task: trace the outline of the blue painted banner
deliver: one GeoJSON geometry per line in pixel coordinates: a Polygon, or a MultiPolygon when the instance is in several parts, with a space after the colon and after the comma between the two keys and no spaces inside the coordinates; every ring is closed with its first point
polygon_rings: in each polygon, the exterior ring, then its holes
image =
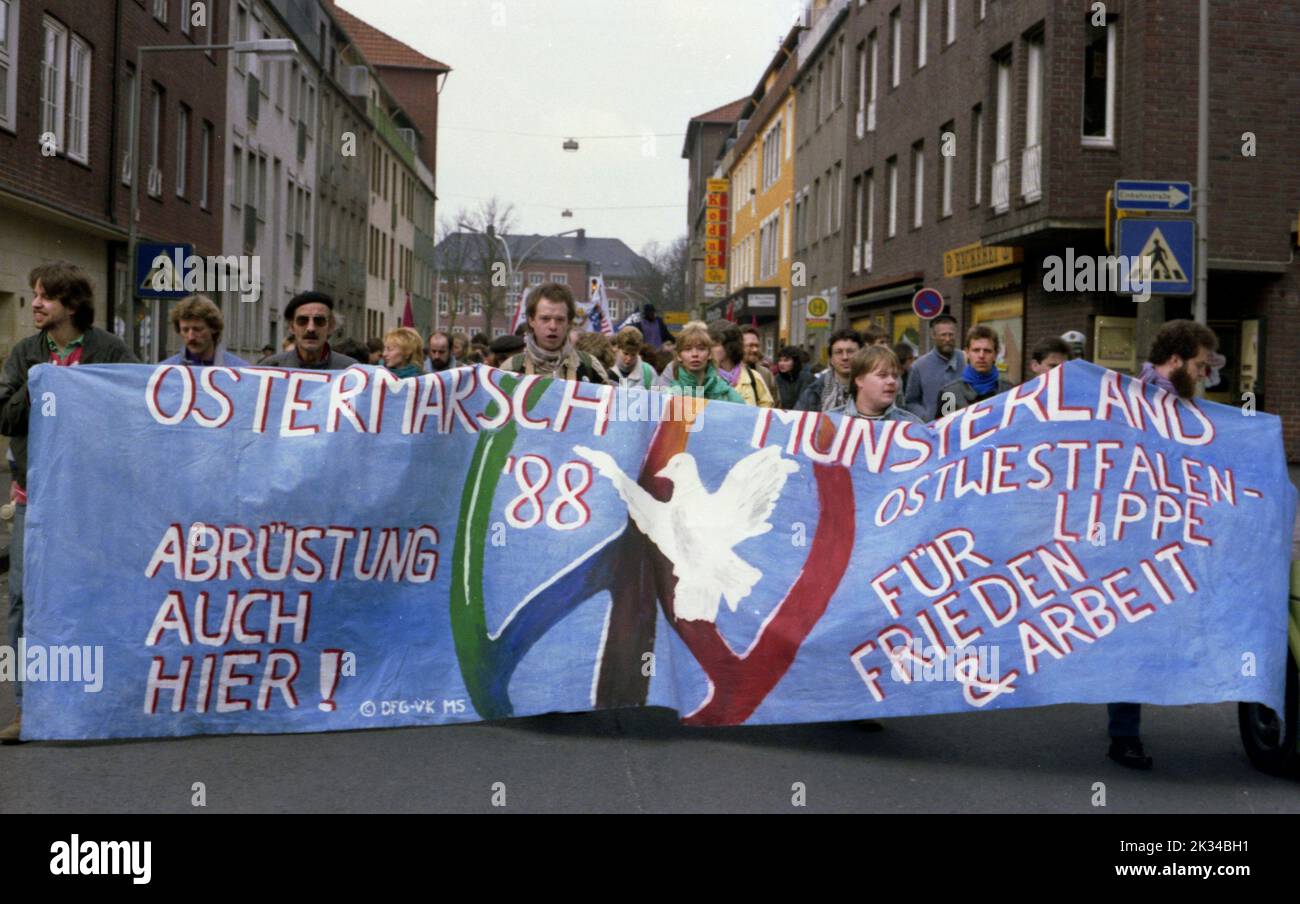
{"type": "Polygon", "coordinates": [[[1248,699],[1282,709],[1289,563],[1295,503],[1276,417],[1187,401],[1078,360],[930,426],[787,412],[465,368],[403,381],[361,366],[341,373],[123,366],[33,369],[27,541],[24,735],[41,739],[316,731],[443,723],[638,705],[670,706],[695,725],[823,721],[1120,700],[1173,705],[1248,699]]]}

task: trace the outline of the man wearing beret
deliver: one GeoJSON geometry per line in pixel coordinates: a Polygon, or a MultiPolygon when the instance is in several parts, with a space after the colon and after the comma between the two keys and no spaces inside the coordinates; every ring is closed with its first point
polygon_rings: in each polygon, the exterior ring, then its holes
{"type": "Polygon", "coordinates": [[[304,292],[294,297],[285,309],[285,320],[294,341],[293,347],[272,357],[264,363],[268,366],[301,369],[342,370],[359,363],[354,359],[331,350],[327,339],[336,329],[332,298],[322,293],[304,292]]]}

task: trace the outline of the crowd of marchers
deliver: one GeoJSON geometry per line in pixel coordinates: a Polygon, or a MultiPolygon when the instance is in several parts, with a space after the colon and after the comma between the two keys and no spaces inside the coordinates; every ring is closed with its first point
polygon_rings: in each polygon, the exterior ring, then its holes
{"type": "MultiPolygon", "coordinates": [[[[860,418],[928,423],[1013,388],[996,365],[1001,350],[999,333],[984,324],[970,327],[959,350],[957,320],[946,314],[929,321],[930,350],[916,359],[910,345],[891,345],[884,331],[843,329],[830,336],[830,365],[814,374],[796,346],[781,348],[774,363],[763,359],[758,331],[725,321],[687,323],[675,335],[649,304],[611,337],[584,329],[575,300],[568,286],[550,282],[531,291],[519,331],[493,340],[435,331],[426,342],[417,330],[404,326],[363,344],[352,339],[330,344],[339,328],[331,296],[310,291],[293,297],[283,313],[289,332],[282,351],[267,348],[259,366],[339,371],[360,363],[386,367],[402,379],[478,363],[521,374],[674,392],[753,406],[833,413],[860,418]]],[[[94,327],[93,287],[87,275],[73,264],[58,262],[37,266],[29,276],[35,333],[16,344],[0,370],[0,433],[9,438],[10,502],[0,513],[13,521],[6,643],[14,650],[23,634],[23,552],[27,499],[27,441],[31,402],[27,387],[28,371],[36,365],[140,363],[118,336],[94,327]]],[[[1177,319],[1162,326],[1138,377],[1186,400],[1193,397],[1216,363],[1218,339],[1207,326],[1177,319]]],[[[199,294],[176,303],[170,318],[184,348],[163,363],[192,366],[250,366],[221,346],[224,322],[219,306],[199,294]]],[[[1109,710],[1110,758],[1124,765],[1145,770],[1153,765],[1139,738],[1140,705],[1117,702],[1109,710]]],[[[1031,370],[1040,376],[1072,357],[1072,347],[1062,339],[1050,339],[1033,348],[1031,370]]],[[[0,743],[17,743],[21,737],[22,685],[17,683],[18,714],[0,733],[0,743]]]]}

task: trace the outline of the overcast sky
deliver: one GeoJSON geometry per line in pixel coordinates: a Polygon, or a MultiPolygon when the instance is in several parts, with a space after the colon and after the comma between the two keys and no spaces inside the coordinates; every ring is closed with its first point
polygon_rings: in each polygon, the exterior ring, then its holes
{"type": "Polygon", "coordinates": [[[648,241],[668,242],[686,233],[687,162],[680,157],[689,118],[750,94],[802,5],[791,0],[337,0],[343,8],[453,69],[440,100],[437,183],[440,219],[494,195],[515,205],[518,231],[546,234],[584,226],[591,235],[620,238],[639,252],[648,241]],[[572,135],[582,144],[577,154],[562,151],[563,138],[572,135]],[[587,136],[638,136],[630,139],[583,139],[587,136]],[[574,210],[574,219],[560,218],[565,206],[574,210]]]}

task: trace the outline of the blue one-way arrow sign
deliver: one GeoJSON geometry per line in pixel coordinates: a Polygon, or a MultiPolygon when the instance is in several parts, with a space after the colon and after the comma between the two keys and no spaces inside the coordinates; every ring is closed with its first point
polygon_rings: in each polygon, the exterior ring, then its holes
{"type": "Polygon", "coordinates": [[[1161,180],[1121,180],[1116,182],[1114,194],[1115,206],[1117,210],[1172,212],[1191,212],[1192,186],[1190,182],[1177,182],[1161,180]]]}

